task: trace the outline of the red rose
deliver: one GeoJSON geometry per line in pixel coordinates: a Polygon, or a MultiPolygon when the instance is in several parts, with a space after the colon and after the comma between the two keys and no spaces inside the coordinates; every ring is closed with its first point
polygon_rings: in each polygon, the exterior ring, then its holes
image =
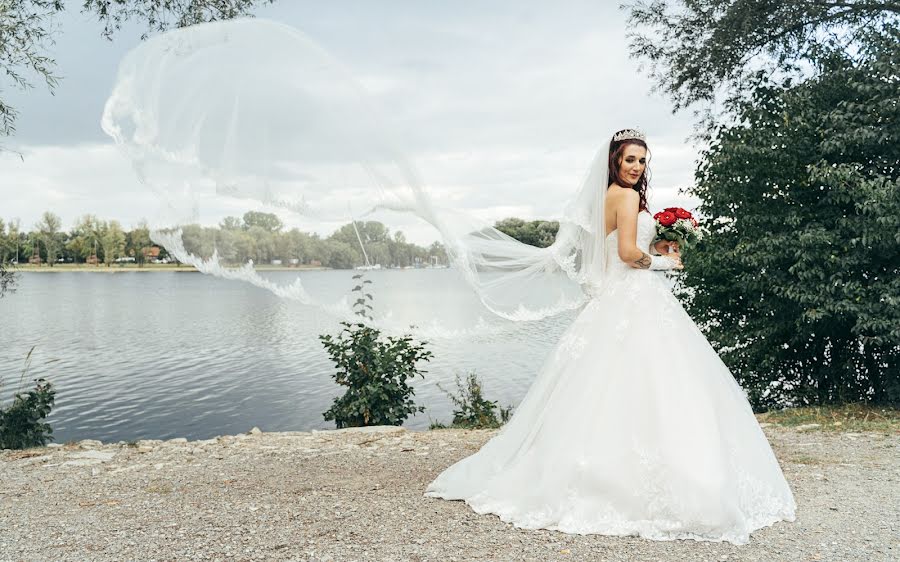
{"type": "Polygon", "coordinates": [[[669,212],[673,213],[680,209],[677,207],[671,207],[670,208],[666,208],[663,210],[669,212]]]}
{"type": "Polygon", "coordinates": [[[691,213],[681,208],[679,208],[674,211],[675,216],[680,219],[688,219],[692,218],[692,217],[691,213]]]}
{"type": "Polygon", "coordinates": [[[662,225],[667,227],[672,225],[676,222],[677,218],[674,213],[667,211],[663,212],[659,214],[658,222],[662,225]]]}

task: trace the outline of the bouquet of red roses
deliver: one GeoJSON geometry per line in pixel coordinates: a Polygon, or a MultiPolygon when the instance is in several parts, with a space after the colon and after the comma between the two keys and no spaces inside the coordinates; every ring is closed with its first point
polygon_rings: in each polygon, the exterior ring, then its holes
{"type": "Polygon", "coordinates": [[[656,222],[657,240],[666,240],[679,243],[679,250],[693,244],[702,239],[702,233],[696,220],[691,213],[682,208],[676,207],[670,207],[653,215],[656,222]]]}

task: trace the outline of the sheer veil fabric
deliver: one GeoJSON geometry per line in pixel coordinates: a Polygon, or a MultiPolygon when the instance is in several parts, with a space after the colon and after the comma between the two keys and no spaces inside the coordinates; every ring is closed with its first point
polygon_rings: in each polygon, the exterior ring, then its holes
{"type": "MultiPolygon", "coordinates": [[[[525,245],[466,213],[440,207],[403,152],[399,133],[357,84],[353,74],[296,29],[266,20],[244,19],[193,26],[157,35],[126,54],[101,122],[131,161],[140,180],[158,194],[165,210],[153,225],[152,238],[178,258],[205,273],[251,283],[279,295],[340,316],[350,314],[345,302],[329,302],[299,281],[283,286],[259,275],[250,264],[236,270],[222,265],[217,254],[198,256],[185,249],[180,228],[213,207],[235,214],[262,207],[337,226],[349,222],[348,200],[362,217],[387,210],[417,217],[434,227],[457,271],[491,313],[506,323],[537,320],[568,310],[578,310],[578,316],[549,355],[510,421],[478,452],[445,469],[427,488],[425,496],[466,501],[478,513],[492,513],[519,527],[555,529],[566,532],[641,536],[664,541],[679,538],[746,543],[754,529],[794,518],[795,502],[773,453],[739,385],[657,272],[629,268],[616,255],[617,231],[605,237],[604,196],[608,180],[608,143],[600,147],[583,181],[566,206],[554,244],[544,249],[525,245]],[[650,352],[650,345],[664,334],[671,354],[663,360],[650,352]]],[[[647,252],[655,234],[653,217],[643,211],[638,218],[637,245],[647,252]]]]}
{"type": "Polygon", "coordinates": [[[602,234],[602,198],[595,187],[606,181],[606,146],[599,150],[583,182],[566,207],[555,242],[549,248],[538,248],[518,242],[486,222],[454,209],[440,208],[404,153],[397,129],[353,78],[353,73],[297,30],[286,25],[260,19],[243,19],[197,25],[160,34],[133,49],[123,60],[102,118],[102,127],[126,153],[141,181],[159,195],[165,209],[153,226],[152,238],[180,260],[208,274],[246,281],[286,297],[339,314],[350,311],[307,290],[299,279],[285,287],[260,278],[250,266],[237,270],[224,267],[216,255],[199,257],[186,250],[178,227],[193,222],[207,209],[219,207],[243,211],[262,205],[313,223],[341,225],[349,222],[348,200],[361,218],[386,210],[412,215],[433,226],[456,269],[494,316],[512,322],[537,320],[583,306],[587,300],[585,288],[599,284],[604,248],[596,242],[602,234]]]}

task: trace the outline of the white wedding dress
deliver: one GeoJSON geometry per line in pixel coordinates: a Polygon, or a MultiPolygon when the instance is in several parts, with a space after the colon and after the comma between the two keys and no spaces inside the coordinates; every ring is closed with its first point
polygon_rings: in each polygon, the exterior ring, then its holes
{"type": "MultiPolygon", "coordinates": [[[[464,501],[477,513],[496,515],[519,528],[556,530],[575,534],[634,535],[657,540],[692,539],[746,544],[752,531],[781,520],[794,521],[795,502],[786,480],[740,386],[673,294],[659,272],[631,268],[617,257],[617,230],[607,236],[608,281],[603,288],[589,288],[591,299],[548,357],[520,405],[506,425],[476,453],[445,469],[427,488],[424,496],[464,501]]],[[[648,249],[656,231],[651,214],[642,211],[638,217],[637,246],[648,249]]]]}

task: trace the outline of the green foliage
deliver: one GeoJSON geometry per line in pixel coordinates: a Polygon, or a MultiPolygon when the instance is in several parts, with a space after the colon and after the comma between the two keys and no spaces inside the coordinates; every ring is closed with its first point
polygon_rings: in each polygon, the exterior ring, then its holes
{"type": "MultiPolygon", "coordinates": [[[[224,264],[243,264],[250,260],[258,264],[266,264],[278,258],[287,265],[293,258],[302,264],[316,262],[326,267],[347,269],[365,263],[351,224],[344,225],[327,238],[293,229],[285,231],[276,215],[264,213],[248,214],[244,216],[249,224],[236,217],[226,217],[218,227],[206,227],[195,224],[182,226],[182,240],[187,251],[207,259],[216,251],[224,264]]],[[[52,218],[49,224],[44,220],[31,232],[20,232],[17,223],[9,223],[9,233],[4,233],[4,222],[0,219],[0,263],[10,256],[28,259],[36,247],[43,263],[58,257],[69,263],[83,263],[96,256],[99,261],[109,265],[120,257],[129,256],[142,266],[152,247],[147,224],[141,221],[132,231],[125,231],[116,220],[106,221],[89,214],[80,217],[69,232],[58,231],[58,217],[49,212],[44,215],[52,218]]],[[[386,226],[377,221],[358,223],[371,262],[390,267],[402,267],[416,264],[447,263],[448,257],[442,244],[434,242],[427,248],[407,242],[399,231],[392,239],[386,226]]],[[[160,257],[167,255],[162,248],[160,257]]]]}
{"type": "Polygon", "coordinates": [[[746,90],[746,81],[758,70],[798,73],[801,68],[795,64],[807,59],[827,44],[838,40],[850,52],[864,46],[867,32],[896,24],[900,10],[897,2],[861,1],[853,0],[840,2],[732,0],[651,0],[634,2],[625,6],[629,11],[629,22],[636,31],[629,34],[631,55],[649,62],[649,69],[658,89],[669,95],[678,110],[699,101],[712,101],[717,93],[724,90],[735,96],[746,90]]]}
{"type": "Polygon", "coordinates": [[[152,243],[149,233],[149,228],[146,222],[142,221],[136,228],[126,234],[125,252],[127,256],[134,257],[137,264],[142,268],[146,260],[147,256],[151,249],[152,243]]]}
{"type": "Polygon", "coordinates": [[[122,229],[118,221],[113,220],[102,225],[100,232],[100,244],[103,251],[103,262],[109,267],[113,261],[124,255],[126,240],[126,234],[122,229]]]}
{"type": "Polygon", "coordinates": [[[509,236],[523,243],[542,248],[550,246],[554,241],[559,228],[559,221],[543,221],[541,220],[527,221],[518,218],[512,217],[501,220],[495,223],[494,227],[509,236]]]}
{"type": "Polygon", "coordinates": [[[42,218],[37,227],[40,234],[40,239],[46,255],[46,263],[52,267],[57,262],[57,252],[60,245],[60,236],[61,220],[58,216],[48,211],[43,213],[42,218]]]}
{"type": "MultiPolygon", "coordinates": [[[[340,322],[343,328],[337,336],[325,335],[318,336],[337,369],[333,376],[338,385],[347,387],[345,394],[334,399],[332,407],[323,414],[326,421],[334,420],[337,428],[379,425],[401,425],[409,415],[424,411],[424,407],[416,406],[412,398],[414,391],[407,381],[417,375],[424,377],[425,371],[416,367],[419,361],[429,361],[433,354],[425,349],[426,342],[416,343],[410,336],[394,337],[383,337],[380,331],[363,323],[340,322]]],[[[352,290],[356,295],[354,306],[355,313],[365,319],[371,320],[372,296],[365,287],[372,282],[358,274],[352,277],[360,282],[352,290]]]]}
{"type": "MultiPolygon", "coordinates": [[[[450,428],[472,429],[497,428],[508,421],[511,415],[512,407],[503,408],[498,406],[498,402],[485,399],[482,393],[482,386],[475,372],[471,371],[467,375],[464,385],[459,374],[454,378],[460,394],[456,395],[444,389],[440,384],[436,385],[447,394],[456,407],[450,428]],[[499,419],[497,414],[499,408],[499,419]]],[[[446,428],[447,426],[439,422],[431,423],[430,429],[446,428]]]]}
{"type": "Polygon", "coordinates": [[[689,220],[680,219],[670,226],[664,226],[658,222],[656,226],[656,240],[664,240],[678,243],[681,251],[688,251],[697,244],[703,235],[702,231],[693,227],[689,220]]]}
{"type": "Polygon", "coordinates": [[[254,211],[248,211],[243,216],[243,228],[246,230],[256,227],[268,232],[278,232],[283,228],[283,224],[276,214],[254,211]]]}
{"type": "Polygon", "coordinates": [[[69,255],[75,262],[84,261],[92,255],[97,255],[101,249],[100,241],[101,233],[104,228],[104,223],[91,214],[86,214],[79,219],[70,233],[68,239],[65,244],[65,249],[69,251],[69,255]]]}
{"type": "Polygon", "coordinates": [[[818,54],[816,76],[802,83],[778,85],[759,80],[750,99],[732,103],[738,123],[720,125],[713,132],[711,145],[703,154],[691,194],[703,200],[699,210],[709,233],[685,259],[685,274],[680,280],[685,304],[749,395],[757,411],[781,405],[819,405],[863,401],[879,405],[900,404],[900,131],[900,30],[893,28],[867,35],[865,50],[852,56],[838,48],[818,54]]]}
{"type": "MultiPolygon", "coordinates": [[[[0,449],[20,449],[46,445],[48,440],[53,440],[51,426],[43,421],[50,414],[55,398],[55,392],[51,384],[42,378],[34,380],[36,385],[34,389],[26,393],[16,392],[10,405],[6,407],[0,406],[0,449]]],[[[29,366],[33,348],[27,354],[22,376],[23,380],[29,366]]]]}
{"type": "MultiPolygon", "coordinates": [[[[248,226],[235,217],[226,217],[217,228],[188,225],[182,227],[182,236],[186,251],[207,259],[215,251],[225,264],[241,264],[251,260],[258,264],[265,264],[274,259],[279,259],[286,263],[292,258],[306,264],[316,261],[322,266],[340,269],[348,269],[365,262],[351,224],[344,225],[326,238],[294,229],[285,232],[271,229],[278,225],[261,226],[259,221],[251,220],[253,226],[248,226]]],[[[418,263],[431,263],[434,257],[440,263],[447,263],[448,259],[442,245],[437,242],[426,248],[410,243],[396,241],[389,236],[387,227],[379,221],[359,222],[360,232],[371,262],[389,266],[406,266],[418,263]]]]}
{"type": "Polygon", "coordinates": [[[0,299],[8,292],[11,293],[15,291],[15,285],[17,281],[17,277],[14,270],[11,269],[11,266],[3,261],[0,261],[0,299]]]}
{"type": "Polygon", "coordinates": [[[0,218],[0,263],[13,262],[18,264],[19,258],[17,253],[21,246],[19,238],[19,222],[16,220],[10,221],[8,225],[0,218]]]}

